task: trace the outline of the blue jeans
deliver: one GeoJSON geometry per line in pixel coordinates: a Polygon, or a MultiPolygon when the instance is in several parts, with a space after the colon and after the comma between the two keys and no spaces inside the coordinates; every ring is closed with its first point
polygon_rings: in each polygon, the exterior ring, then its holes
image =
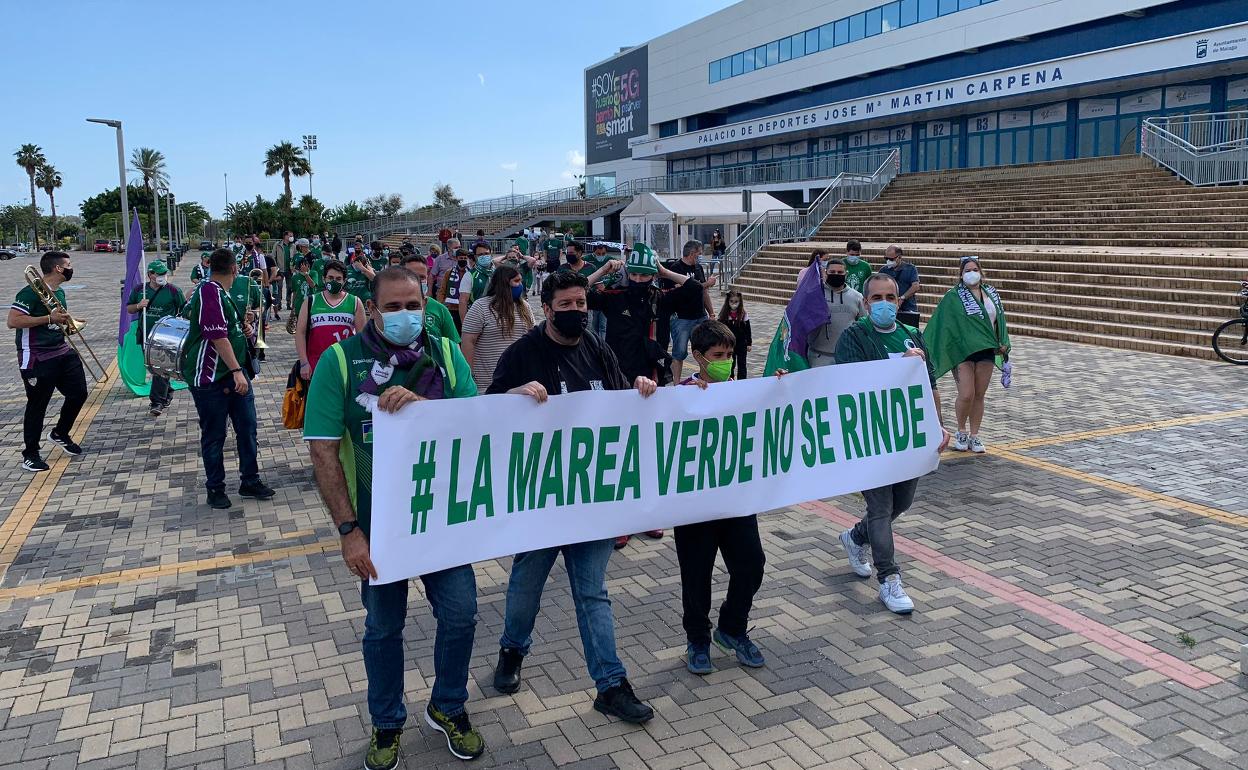
{"type": "Polygon", "coordinates": [[[607,321],[606,315],[602,311],[594,310],[589,310],[589,329],[597,334],[600,338],[605,340],[607,321]]]}
{"type": "Polygon", "coordinates": [[[233,425],[236,438],[241,483],[246,484],[259,483],[260,478],[257,460],[257,423],[252,387],[241,397],[234,392],[232,380],[218,380],[211,386],[190,388],[199,418],[201,453],[206,474],[206,486],[208,490],[225,491],[224,449],[227,421],[233,425]]]}
{"type": "Polygon", "coordinates": [[[614,633],[614,618],[605,583],[606,566],[613,551],[613,539],[605,539],[522,553],[514,555],[508,586],[503,635],[500,640],[500,647],[518,650],[526,656],[531,647],[533,629],[539,609],[544,585],[557,556],[561,551],[568,575],[587,667],[600,693],[620,684],[626,677],[626,672],[617,655],[614,633]]]}
{"type": "Polygon", "coordinates": [[[692,330],[706,320],[706,316],[696,319],[685,319],[673,317],[670,324],[670,328],[672,347],[672,356],[674,360],[683,361],[688,358],[688,345],[692,330]]]}
{"type": "MultiPolygon", "coordinates": [[[[468,695],[467,685],[476,625],[477,599],[475,577],[471,564],[421,576],[437,625],[434,647],[434,682],[431,698],[432,707],[449,717],[464,713],[468,695]]],[[[373,726],[378,729],[397,729],[403,727],[408,715],[403,701],[404,679],[403,631],[407,612],[408,580],[374,586],[363,580],[361,587],[361,597],[366,613],[363,641],[363,656],[368,683],[367,702],[373,726]]]]}

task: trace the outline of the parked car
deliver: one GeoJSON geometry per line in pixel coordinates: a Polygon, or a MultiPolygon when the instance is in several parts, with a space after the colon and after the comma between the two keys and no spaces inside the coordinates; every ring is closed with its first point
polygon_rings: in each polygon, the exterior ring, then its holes
{"type": "Polygon", "coordinates": [[[116,251],[110,240],[100,239],[94,241],[93,252],[101,252],[110,253],[116,251]]]}
{"type": "Polygon", "coordinates": [[[122,248],[121,240],[114,239],[109,241],[110,245],[111,245],[114,252],[120,252],[122,248]]]}
{"type": "Polygon", "coordinates": [[[18,254],[15,250],[8,248],[0,248],[0,259],[5,261],[10,260],[18,256],[18,254]]]}
{"type": "Polygon", "coordinates": [[[201,240],[198,246],[199,250],[204,251],[212,251],[215,247],[214,243],[210,240],[201,240]]]}

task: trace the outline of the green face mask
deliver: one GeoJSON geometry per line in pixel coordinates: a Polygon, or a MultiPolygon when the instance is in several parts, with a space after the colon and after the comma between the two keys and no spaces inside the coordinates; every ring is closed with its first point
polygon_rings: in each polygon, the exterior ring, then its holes
{"type": "Polygon", "coordinates": [[[706,370],[709,380],[713,382],[724,382],[731,378],[733,373],[733,362],[730,358],[726,360],[714,361],[707,361],[706,370]]]}

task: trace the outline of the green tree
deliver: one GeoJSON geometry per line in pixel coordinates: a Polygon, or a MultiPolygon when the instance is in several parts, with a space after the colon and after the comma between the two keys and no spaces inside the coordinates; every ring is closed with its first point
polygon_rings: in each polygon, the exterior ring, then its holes
{"type": "Polygon", "coordinates": [[[292,174],[296,176],[303,176],[312,172],[309,160],[303,154],[303,150],[290,142],[284,141],[270,148],[266,151],[264,164],[266,176],[272,176],[280,173],[283,179],[285,196],[288,200],[293,200],[293,196],[290,179],[292,174]]]}
{"type": "Polygon", "coordinates": [[[228,205],[224,212],[224,221],[227,227],[234,233],[249,233],[255,231],[254,220],[254,205],[247,201],[240,201],[228,205]]]}
{"type": "Polygon", "coordinates": [[[31,222],[35,229],[35,249],[39,247],[37,222],[38,218],[35,190],[36,186],[35,179],[37,170],[46,163],[46,159],[41,148],[36,144],[22,144],[14,154],[17,165],[27,173],[30,185],[31,209],[31,222]]]}
{"type": "Polygon", "coordinates": [[[45,192],[49,198],[51,210],[51,230],[56,238],[57,228],[56,224],[57,218],[54,193],[63,185],[62,175],[51,165],[46,163],[37,170],[35,181],[37,186],[45,192]]]}
{"type": "Polygon", "coordinates": [[[168,180],[165,157],[160,151],[150,148],[135,148],[131,156],[131,170],[142,177],[142,186],[151,194],[154,189],[167,186],[168,180]]]}
{"type": "Polygon", "coordinates": [[[201,205],[194,201],[187,202],[178,204],[178,208],[184,214],[187,225],[188,233],[203,233],[204,224],[210,219],[210,215],[201,205]]]}
{"type": "Polygon", "coordinates": [[[434,199],[434,205],[447,208],[457,208],[463,206],[463,200],[455,194],[450,184],[446,184],[439,182],[436,183],[433,191],[434,199]]]}
{"type": "Polygon", "coordinates": [[[328,210],[325,214],[326,224],[332,227],[347,223],[365,220],[369,218],[368,211],[355,201],[351,200],[339,206],[328,210]]]}
{"type": "MultiPolygon", "coordinates": [[[[23,205],[12,204],[0,206],[0,243],[7,243],[10,237],[19,242],[23,240],[24,236],[32,227],[32,213],[30,209],[23,205]]],[[[35,213],[37,217],[37,208],[35,213]]]]}
{"type": "MultiPolygon", "coordinates": [[[[99,216],[109,213],[121,212],[120,195],[119,188],[112,188],[83,201],[80,209],[86,228],[97,228],[96,222],[99,216]]],[[[128,185],[127,192],[130,204],[136,210],[151,210],[153,198],[149,190],[140,186],[128,185]]]]}
{"type": "Polygon", "coordinates": [[[392,216],[398,213],[403,207],[402,195],[396,193],[386,194],[382,193],[365,199],[363,203],[364,209],[369,212],[369,217],[386,216],[392,216]]]}

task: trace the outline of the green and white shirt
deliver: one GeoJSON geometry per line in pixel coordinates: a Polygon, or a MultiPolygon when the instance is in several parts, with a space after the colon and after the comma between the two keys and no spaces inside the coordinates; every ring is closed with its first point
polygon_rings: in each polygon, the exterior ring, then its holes
{"type": "MultiPolygon", "coordinates": [[[[355,335],[330,347],[322,356],[314,371],[307,396],[303,440],[340,440],[339,452],[351,502],[362,531],[368,536],[371,520],[371,493],[373,454],[372,414],[356,401],[360,388],[377,361],[365,346],[361,336],[355,335]]],[[[434,364],[442,370],[444,398],[463,398],[476,396],[478,392],[469,367],[458,347],[448,340],[426,334],[426,345],[434,364]]],[[[405,382],[412,369],[408,368],[395,370],[389,382],[379,388],[379,395],[392,385],[405,382]]]]}
{"type": "MultiPolygon", "coordinates": [[[[20,369],[24,370],[29,369],[38,363],[56,358],[74,352],[66,340],[64,331],[59,324],[48,324],[27,328],[19,328],[15,330],[20,369]]],[[[50,311],[31,287],[25,286],[17,294],[11,308],[25,315],[40,317],[50,315],[50,311]]],[[[64,290],[59,287],[53,292],[63,307],[67,307],[64,290]]]]}

